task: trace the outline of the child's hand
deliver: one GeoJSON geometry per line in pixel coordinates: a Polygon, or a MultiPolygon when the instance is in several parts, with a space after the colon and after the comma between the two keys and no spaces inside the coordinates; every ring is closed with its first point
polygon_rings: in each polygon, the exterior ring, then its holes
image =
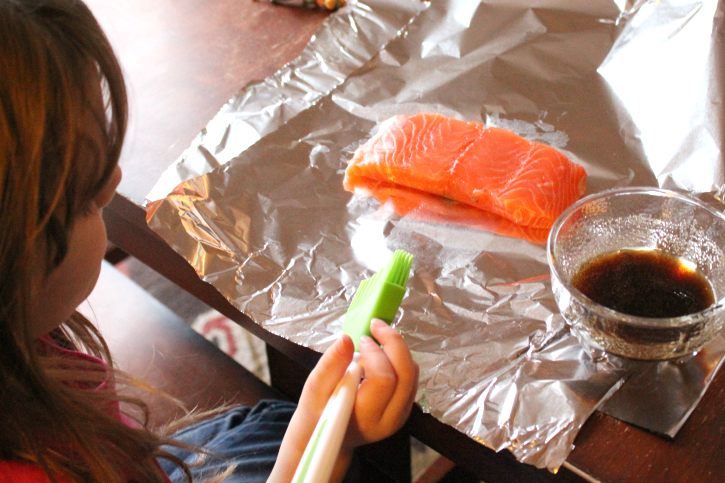
{"type": "Polygon", "coordinates": [[[375,319],[371,322],[371,332],[380,345],[374,339],[363,337],[360,341],[360,350],[365,371],[365,377],[359,388],[348,430],[342,448],[353,449],[358,446],[381,440],[393,434],[402,427],[410,413],[414,401],[419,375],[418,365],[412,360],[409,349],[399,333],[382,321],[375,319]]]}
{"type": "MultiPolygon", "coordinates": [[[[381,440],[393,434],[404,425],[413,405],[419,376],[419,368],[412,359],[409,349],[399,333],[380,320],[372,320],[371,331],[382,348],[373,339],[360,340],[360,349],[365,369],[365,377],[358,391],[348,429],[331,481],[340,481],[344,477],[355,447],[381,440]]],[[[332,393],[352,360],[354,346],[349,336],[343,336],[327,349],[306,381],[297,409],[287,430],[277,462],[269,481],[290,481],[294,473],[316,424],[332,393]]]]}

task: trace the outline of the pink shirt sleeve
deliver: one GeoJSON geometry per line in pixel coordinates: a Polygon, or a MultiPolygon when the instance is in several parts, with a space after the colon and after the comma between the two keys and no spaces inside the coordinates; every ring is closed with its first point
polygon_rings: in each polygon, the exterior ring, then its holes
{"type": "MultiPolygon", "coordinates": [[[[28,463],[9,461],[0,461],[0,483],[51,483],[50,480],[39,466],[28,463]]],[[[71,480],[55,475],[58,483],[73,483],[71,480]]]]}
{"type": "MultiPolygon", "coordinates": [[[[11,461],[0,461],[0,483],[52,483],[40,466],[30,463],[11,461]]],[[[74,359],[97,363],[105,367],[106,363],[100,359],[84,353],[64,349],[58,346],[48,337],[43,337],[39,339],[67,357],[74,359]]],[[[117,402],[107,409],[110,414],[130,426],[134,426],[133,422],[124,416],[121,412],[117,402]]],[[[74,481],[55,475],[57,483],[74,483],[74,481]]],[[[103,381],[102,385],[88,390],[108,390],[107,383],[103,381]]],[[[170,482],[159,465],[157,464],[160,473],[170,482]]]]}

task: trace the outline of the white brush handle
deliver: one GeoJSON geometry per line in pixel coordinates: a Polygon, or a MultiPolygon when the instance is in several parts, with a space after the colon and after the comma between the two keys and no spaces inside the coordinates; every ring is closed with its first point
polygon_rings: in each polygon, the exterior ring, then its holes
{"type": "Polygon", "coordinates": [[[360,354],[356,352],[342,379],[337,385],[320,418],[310,439],[292,480],[293,483],[328,483],[340,450],[342,442],[346,432],[356,396],[357,390],[363,376],[363,371],[360,354]]]}

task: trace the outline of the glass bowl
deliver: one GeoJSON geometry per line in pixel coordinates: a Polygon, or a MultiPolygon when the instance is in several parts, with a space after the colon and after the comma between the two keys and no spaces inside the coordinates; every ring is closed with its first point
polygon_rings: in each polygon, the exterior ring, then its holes
{"type": "Polygon", "coordinates": [[[573,333],[584,346],[634,359],[659,360],[682,357],[696,352],[719,333],[725,320],[725,257],[722,248],[725,244],[725,217],[701,201],[669,191],[655,188],[622,188],[603,192],[585,197],[567,209],[554,223],[548,239],[547,254],[551,271],[552,287],[556,302],[573,333]],[[701,312],[670,318],[652,318],[629,315],[598,304],[572,285],[572,279],[591,259],[613,252],[628,250],[654,250],[683,260],[707,279],[713,291],[715,303],[701,312]]]}

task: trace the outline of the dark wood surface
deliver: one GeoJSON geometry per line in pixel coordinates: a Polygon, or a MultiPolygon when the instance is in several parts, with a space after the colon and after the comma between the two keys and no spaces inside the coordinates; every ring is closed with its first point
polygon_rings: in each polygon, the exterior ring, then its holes
{"type": "MultiPolygon", "coordinates": [[[[125,175],[117,196],[105,211],[111,241],[249,330],[303,369],[310,370],[320,355],[269,333],[238,312],[214,288],[199,279],[189,265],[145,225],[145,212],[139,205],[161,174],[182,152],[221,106],[245,84],[268,76],[299,54],[326,16],[321,13],[271,5],[265,1],[243,0],[92,0],[88,2],[109,34],[126,72],[131,94],[132,125],[122,160],[125,175]]],[[[590,481],[615,482],[725,482],[725,377],[721,372],[676,439],[669,441],[599,413],[590,418],[576,439],[576,447],[557,476],[518,463],[506,452],[496,454],[461,433],[416,409],[406,427],[415,437],[487,482],[582,481],[577,472],[590,481]]]]}
{"type": "Polygon", "coordinates": [[[321,12],[276,6],[265,0],[85,0],[109,37],[124,70],[130,99],[130,123],[121,163],[125,175],[118,190],[140,205],[162,174],[182,153],[225,103],[248,83],[264,79],[298,56],[328,14],[321,12]]]}
{"type": "MultiPolygon", "coordinates": [[[[184,321],[105,261],[97,285],[81,311],[98,326],[119,368],[135,376],[142,378],[154,387],[180,400],[189,409],[207,410],[226,404],[253,405],[263,399],[284,399],[280,392],[268,386],[188,326],[184,321]],[[208,375],[209,367],[215,368],[212,376],[208,375]]],[[[151,399],[153,425],[164,425],[184,413],[177,405],[159,397],[151,399]]]]}

